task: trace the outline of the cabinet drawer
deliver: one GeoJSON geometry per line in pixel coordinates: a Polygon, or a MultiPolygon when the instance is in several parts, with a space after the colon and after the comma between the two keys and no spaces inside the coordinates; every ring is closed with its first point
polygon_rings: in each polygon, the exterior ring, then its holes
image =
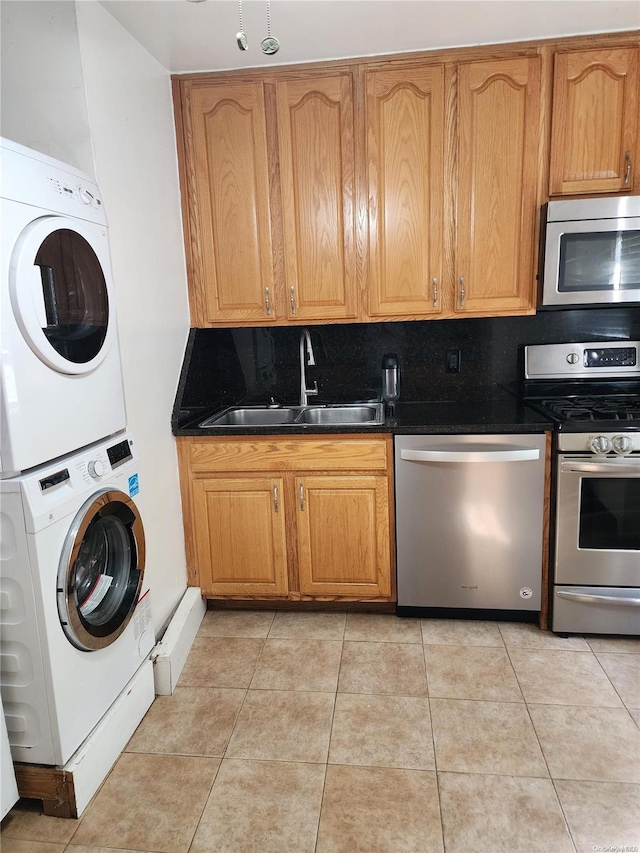
{"type": "Polygon", "coordinates": [[[196,441],[191,445],[189,454],[191,471],[196,474],[210,472],[296,471],[387,470],[391,437],[347,438],[323,438],[315,437],[307,439],[261,439],[229,440],[209,438],[205,441],[196,441]]]}

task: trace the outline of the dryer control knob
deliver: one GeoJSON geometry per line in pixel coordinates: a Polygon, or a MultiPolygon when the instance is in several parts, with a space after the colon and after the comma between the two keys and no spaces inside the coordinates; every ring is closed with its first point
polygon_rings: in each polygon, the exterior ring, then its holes
{"type": "Polygon", "coordinates": [[[82,203],[89,205],[93,202],[94,198],[92,194],[88,191],[84,189],[79,189],[79,197],[82,203]]]}
{"type": "Polygon", "coordinates": [[[619,435],[614,437],[612,442],[614,453],[621,455],[625,455],[632,452],[634,448],[634,442],[629,436],[619,435]]]}
{"type": "Polygon", "coordinates": [[[589,441],[589,447],[595,454],[607,454],[611,449],[611,442],[609,438],[602,435],[592,437],[589,441]]]}
{"type": "Polygon", "coordinates": [[[105,472],[105,467],[103,462],[100,459],[96,460],[89,461],[88,466],[87,466],[89,475],[93,478],[96,479],[100,478],[105,472]]]}

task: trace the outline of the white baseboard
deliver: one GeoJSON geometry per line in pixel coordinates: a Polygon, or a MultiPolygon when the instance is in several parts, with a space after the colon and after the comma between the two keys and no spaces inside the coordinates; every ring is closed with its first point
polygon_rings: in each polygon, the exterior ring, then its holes
{"type": "Polygon", "coordinates": [[[160,695],[171,695],[174,691],[192,645],[206,611],[206,602],[202,597],[200,588],[188,587],[161,640],[155,647],[152,653],[154,665],[155,694],[160,695]]]}
{"type": "Polygon", "coordinates": [[[79,817],[103,782],[154,700],[153,665],[148,659],[142,665],[104,717],[81,746],[62,769],[72,775],[77,817],[79,817]]]}

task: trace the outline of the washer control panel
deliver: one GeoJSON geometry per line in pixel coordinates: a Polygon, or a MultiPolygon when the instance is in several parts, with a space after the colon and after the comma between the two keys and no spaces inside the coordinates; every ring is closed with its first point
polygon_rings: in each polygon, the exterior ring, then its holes
{"type": "Polygon", "coordinates": [[[99,458],[94,460],[90,460],[87,464],[87,469],[90,477],[97,479],[101,478],[105,474],[106,468],[104,462],[99,458]]]}

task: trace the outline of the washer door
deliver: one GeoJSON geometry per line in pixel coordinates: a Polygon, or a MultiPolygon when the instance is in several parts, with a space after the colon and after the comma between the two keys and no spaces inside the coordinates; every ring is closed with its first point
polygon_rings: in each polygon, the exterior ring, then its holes
{"type": "Polygon", "coordinates": [[[10,268],[10,296],[15,319],[29,347],[48,366],[62,373],[83,374],[95,369],[107,355],[115,330],[108,248],[107,229],[103,226],[58,216],[44,216],[31,223],[21,234],[12,253],[10,268]]]}
{"type": "Polygon", "coordinates": [[[64,545],[59,568],[57,588],[58,611],[64,632],[73,645],[84,651],[94,651],[112,644],[125,629],[134,612],[142,586],[145,560],[145,544],[143,527],[139,512],[133,500],[123,492],[106,490],[91,497],[76,515],[64,545]]]}

